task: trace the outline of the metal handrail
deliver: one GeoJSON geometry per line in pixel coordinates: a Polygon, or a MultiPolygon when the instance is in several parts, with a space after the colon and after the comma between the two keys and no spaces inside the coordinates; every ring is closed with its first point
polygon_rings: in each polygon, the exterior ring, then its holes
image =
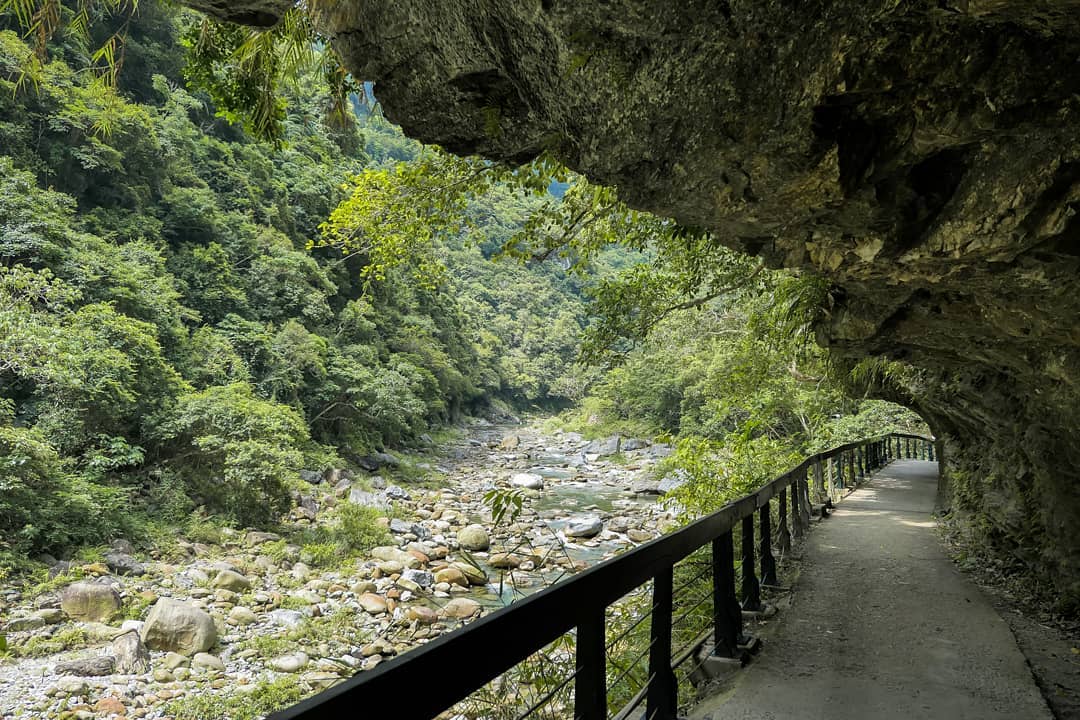
{"type": "Polygon", "coordinates": [[[674,565],[707,544],[712,543],[714,653],[737,658],[742,652],[742,609],[760,605],[760,587],[755,566],[754,517],[759,514],[761,575],[776,585],[770,526],[770,501],[778,501],[781,544],[786,536],[800,537],[810,524],[812,475],[818,505],[832,498],[833,466],[856,482],[898,457],[934,459],[934,440],[920,435],[896,433],[843,445],[817,454],[757,490],[684,527],[580,572],[575,576],[510,605],[347,680],[272,716],[269,720],[306,720],[357,717],[390,698],[407,698],[394,709],[396,718],[433,718],[566,633],[577,629],[574,717],[581,720],[606,720],[605,609],[647,581],[653,580],[649,678],[646,695],[647,718],[675,720],[678,688],[671,665],[672,575],[674,565]],[[742,523],[742,604],[736,599],[732,531],[742,523]],[[791,531],[787,527],[789,488],[791,531]]]}

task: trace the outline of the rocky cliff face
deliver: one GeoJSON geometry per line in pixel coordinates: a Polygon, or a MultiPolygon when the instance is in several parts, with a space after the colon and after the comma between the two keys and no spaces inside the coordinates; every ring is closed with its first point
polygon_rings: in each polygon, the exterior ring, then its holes
{"type": "MultiPolygon", "coordinates": [[[[547,150],[597,182],[615,185],[630,204],[713,230],[724,242],[778,265],[816,272],[833,282],[835,306],[819,338],[843,357],[885,355],[924,370],[905,390],[945,443],[951,469],[949,495],[987,535],[1053,579],[1064,600],[1080,601],[1080,447],[1074,440],[1080,430],[1080,218],[1080,4],[1064,0],[816,0],[715,0],[673,3],[666,0],[402,0],[392,3],[352,1],[329,4],[321,22],[356,76],[374,81],[388,116],[416,137],[460,152],[521,161],[547,150]]],[[[188,3],[243,22],[265,23],[282,9],[276,0],[230,4],[192,0],[188,3]]]]}

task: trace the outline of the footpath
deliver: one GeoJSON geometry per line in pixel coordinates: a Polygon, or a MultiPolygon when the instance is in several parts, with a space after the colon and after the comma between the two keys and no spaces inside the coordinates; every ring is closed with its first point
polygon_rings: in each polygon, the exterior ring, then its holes
{"type": "Polygon", "coordinates": [[[938,476],[936,463],[904,459],[891,464],[840,504],[831,517],[816,525],[808,536],[804,562],[791,604],[768,635],[763,652],[745,669],[735,674],[722,692],[701,702],[690,716],[697,720],[789,720],[826,718],[830,720],[925,719],[966,720],[1048,720],[1052,717],[1010,629],[981,591],[956,569],[943,550],[932,515],[938,476]]]}

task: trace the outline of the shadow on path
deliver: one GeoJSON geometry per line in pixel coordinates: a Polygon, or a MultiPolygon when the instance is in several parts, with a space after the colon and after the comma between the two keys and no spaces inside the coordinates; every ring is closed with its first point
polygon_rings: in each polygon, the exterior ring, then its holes
{"type": "Polygon", "coordinates": [[[733,676],[721,693],[700,703],[690,716],[704,720],[854,719],[1045,720],[1052,718],[1010,630],[978,588],[957,571],[943,551],[932,515],[937,484],[937,463],[907,460],[894,462],[840,504],[833,516],[815,525],[807,540],[805,558],[791,607],[784,612],[761,654],[744,670],[733,676]]]}

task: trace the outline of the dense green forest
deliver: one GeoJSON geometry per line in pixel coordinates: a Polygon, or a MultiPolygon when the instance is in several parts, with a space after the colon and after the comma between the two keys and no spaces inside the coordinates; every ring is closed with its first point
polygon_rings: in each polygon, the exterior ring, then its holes
{"type": "Polygon", "coordinates": [[[472,415],[569,408],[561,422],[594,435],[614,431],[682,439],[674,463],[711,479],[729,473],[731,491],[754,483],[802,452],[917,420],[891,406],[851,398],[858,384],[808,339],[813,317],[827,300],[815,282],[766,271],[753,259],[733,255],[708,235],[626,208],[609,189],[592,186],[543,158],[524,169],[503,168],[421,147],[383,119],[368,91],[355,86],[345,113],[322,64],[297,65],[271,98],[269,136],[236,111],[251,88],[231,81],[228,52],[207,48],[207,39],[237,45],[232,31],[166,5],[142,1],[133,15],[98,17],[83,34],[59,25],[43,47],[27,41],[13,14],[0,34],[0,467],[0,552],[8,566],[27,556],[138,533],[145,523],[188,518],[197,506],[232,523],[271,525],[287,507],[300,471],[356,464],[375,451],[417,443],[431,430],[472,415]],[[123,29],[123,59],[102,69],[101,50],[123,29]]]}
{"type": "Polygon", "coordinates": [[[340,466],[372,451],[413,442],[427,431],[472,413],[565,403],[581,392],[582,380],[572,361],[585,316],[581,280],[556,263],[491,262],[488,257],[518,228],[533,197],[523,192],[499,191],[467,208],[475,233],[445,236],[433,251],[446,275],[435,284],[417,276],[408,257],[376,281],[362,274],[367,257],[330,247],[309,249],[355,173],[414,159],[421,149],[369,108],[347,123],[330,123],[325,85],[310,71],[290,85],[282,144],[263,143],[216,114],[211,99],[185,83],[185,41],[198,19],[147,1],[126,26],[125,61],[114,90],[88,71],[92,44],[116,29],[103,17],[89,41],[60,33],[50,41],[48,60],[28,79],[25,60],[33,51],[12,28],[0,32],[0,436],[2,547],[7,554],[53,551],[131,531],[144,508],[184,518],[196,504],[241,523],[269,523],[289,500],[288,487],[300,469],[340,466]]]}

